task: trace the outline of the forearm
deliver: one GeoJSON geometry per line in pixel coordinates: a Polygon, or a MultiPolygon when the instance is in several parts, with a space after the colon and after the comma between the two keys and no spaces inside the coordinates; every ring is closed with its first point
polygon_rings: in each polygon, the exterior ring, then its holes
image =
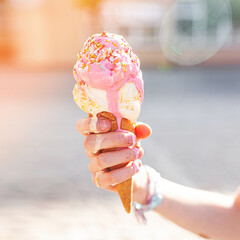
{"type": "Polygon", "coordinates": [[[180,226],[197,234],[217,240],[240,240],[240,213],[233,204],[233,199],[230,197],[215,193],[198,190],[190,188],[163,179],[161,180],[162,188],[163,200],[161,205],[155,208],[155,211],[180,226]]]}

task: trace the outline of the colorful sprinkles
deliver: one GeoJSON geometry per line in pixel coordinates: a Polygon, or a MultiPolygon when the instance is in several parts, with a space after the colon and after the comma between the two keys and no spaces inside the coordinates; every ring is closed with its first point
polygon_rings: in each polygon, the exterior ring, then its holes
{"type": "Polygon", "coordinates": [[[83,69],[87,67],[87,71],[90,72],[90,65],[95,63],[99,64],[99,67],[103,70],[106,63],[102,61],[107,61],[111,64],[114,64],[114,67],[109,71],[114,71],[114,76],[117,76],[121,72],[122,74],[127,72],[127,62],[121,57],[125,55],[126,59],[130,59],[133,63],[139,64],[139,61],[136,55],[132,53],[132,51],[129,45],[123,37],[119,37],[118,39],[113,39],[116,41],[112,41],[113,35],[103,32],[101,35],[97,34],[98,35],[93,35],[88,39],[84,45],[83,49],[79,52],[78,57],[78,66],[83,69]],[[110,42],[114,46],[113,48],[109,47],[110,42]],[[103,37],[103,40],[99,40],[98,36],[103,37]]]}
{"type": "Polygon", "coordinates": [[[112,42],[113,45],[117,47],[119,46],[114,42],[112,42]]]}

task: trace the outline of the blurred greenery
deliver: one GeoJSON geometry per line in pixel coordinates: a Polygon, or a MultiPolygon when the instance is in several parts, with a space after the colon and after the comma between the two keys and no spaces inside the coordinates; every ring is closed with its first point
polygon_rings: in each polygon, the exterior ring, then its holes
{"type": "Polygon", "coordinates": [[[208,0],[206,1],[208,8],[208,20],[207,24],[208,34],[213,35],[215,34],[215,32],[217,29],[218,24],[221,24],[231,17],[230,13],[231,13],[229,8],[228,7],[227,9],[225,4],[218,4],[218,0],[208,0]]]}
{"type": "Polygon", "coordinates": [[[231,0],[230,2],[232,10],[232,14],[233,22],[234,26],[238,26],[239,28],[240,24],[240,0],[231,0]]]}
{"type": "MultiPolygon", "coordinates": [[[[218,28],[219,25],[223,25],[231,22],[231,10],[229,5],[225,1],[213,0],[205,0],[205,2],[207,6],[207,17],[204,16],[196,20],[190,19],[182,19],[178,20],[177,27],[178,30],[180,34],[187,36],[191,36],[195,30],[199,31],[207,29],[207,35],[212,37],[216,37],[217,33],[216,32],[218,28]]],[[[240,0],[232,0],[232,4],[236,5],[232,5],[234,17],[233,15],[233,21],[235,22],[235,26],[239,23],[240,25],[240,0]]],[[[192,2],[192,6],[196,3],[192,2]]],[[[184,0],[183,3],[185,3],[184,0]]]]}

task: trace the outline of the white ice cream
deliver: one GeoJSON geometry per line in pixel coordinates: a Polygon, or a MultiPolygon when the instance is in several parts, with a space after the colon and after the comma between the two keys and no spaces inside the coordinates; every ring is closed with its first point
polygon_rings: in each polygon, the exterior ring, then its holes
{"type": "MultiPolygon", "coordinates": [[[[93,88],[85,84],[81,85],[78,82],[75,86],[73,91],[74,99],[79,107],[84,111],[90,113],[95,117],[99,113],[105,111],[109,111],[108,106],[107,95],[106,91],[93,88]]],[[[139,93],[134,83],[132,82],[127,82],[119,91],[119,111],[123,118],[129,119],[133,122],[136,121],[140,113],[140,102],[141,98],[139,93]]]]}
{"type": "Polygon", "coordinates": [[[128,82],[121,88],[119,92],[120,96],[119,110],[122,116],[134,122],[136,121],[140,113],[140,103],[141,99],[140,94],[137,89],[134,83],[132,82],[128,82]]]}
{"type": "Polygon", "coordinates": [[[91,113],[94,117],[98,113],[102,112],[103,111],[108,111],[108,106],[107,95],[106,91],[93,88],[85,84],[84,85],[77,83],[74,87],[73,93],[74,99],[78,106],[84,111],[88,113],[91,113]]]}

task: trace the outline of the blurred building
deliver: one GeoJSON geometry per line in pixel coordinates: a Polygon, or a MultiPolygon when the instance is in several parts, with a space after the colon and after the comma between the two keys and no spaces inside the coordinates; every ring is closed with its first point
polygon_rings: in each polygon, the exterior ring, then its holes
{"type": "MultiPolygon", "coordinates": [[[[208,18],[210,9],[208,0],[180,0],[173,3],[176,5],[175,12],[168,13],[173,1],[169,0],[151,0],[147,1],[141,0],[124,0],[120,1],[114,0],[93,0],[89,1],[79,0],[69,0],[65,1],[51,0],[0,0],[0,62],[34,67],[38,66],[45,67],[53,66],[60,67],[68,67],[74,64],[77,53],[88,36],[94,33],[104,30],[124,35],[140,58],[143,65],[148,66],[155,66],[169,61],[163,53],[161,42],[163,42],[165,33],[161,30],[162,21],[167,14],[172,16],[171,20],[166,23],[175,39],[189,47],[196,48],[200,46],[210,46],[222,41],[224,32],[226,27],[224,22],[218,21],[211,29],[211,19],[208,18]]],[[[203,64],[240,64],[240,26],[234,22],[234,28],[222,47],[220,51],[203,64]]],[[[234,16],[238,16],[236,8],[239,4],[235,3],[234,16]]],[[[222,9],[218,8],[218,12],[222,9]]]]}
{"type": "Polygon", "coordinates": [[[7,61],[19,65],[34,67],[68,66],[74,62],[76,57],[76,54],[88,34],[87,26],[83,24],[83,19],[85,16],[79,9],[74,7],[74,3],[71,1],[63,1],[53,0],[49,1],[45,0],[8,0],[1,2],[0,9],[4,14],[0,16],[0,23],[1,49],[9,49],[6,51],[1,51],[0,61],[7,61]],[[7,53],[9,57],[5,57],[7,53]]]}
{"type": "Polygon", "coordinates": [[[101,15],[103,29],[106,29],[107,31],[117,33],[124,36],[133,48],[138,55],[143,65],[150,65],[158,63],[166,60],[161,53],[161,48],[159,43],[160,37],[160,26],[161,20],[169,4],[167,0],[157,1],[153,0],[145,1],[130,0],[130,1],[123,0],[120,5],[117,0],[107,0],[102,3],[101,8],[101,15]]]}
{"type": "MultiPolygon", "coordinates": [[[[164,41],[181,43],[182,48],[186,49],[194,55],[204,53],[203,59],[206,59],[203,64],[240,64],[240,25],[234,24],[234,29],[231,29],[232,15],[231,7],[226,0],[219,1],[211,0],[195,0],[161,1],[153,0],[149,1],[125,0],[121,1],[121,5],[117,0],[107,0],[103,2],[101,14],[102,24],[104,29],[124,35],[138,54],[145,65],[154,65],[164,63],[169,60],[167,51],[162,51],[167,47],[162,44],[164,41]]],[[[236,15],[240,14],[240,1],[239,4],[234,4],[236,15]]],[[[186,58],[190,56],[185,53],[186,58]]],[[[179,61],[183,60],[183,57],[179,59],[179,61]]],[[[236,19],[232,20],[236,23],[236,19]]],[[[170,52],[172,50],[170,45],[170,52]]]]}

